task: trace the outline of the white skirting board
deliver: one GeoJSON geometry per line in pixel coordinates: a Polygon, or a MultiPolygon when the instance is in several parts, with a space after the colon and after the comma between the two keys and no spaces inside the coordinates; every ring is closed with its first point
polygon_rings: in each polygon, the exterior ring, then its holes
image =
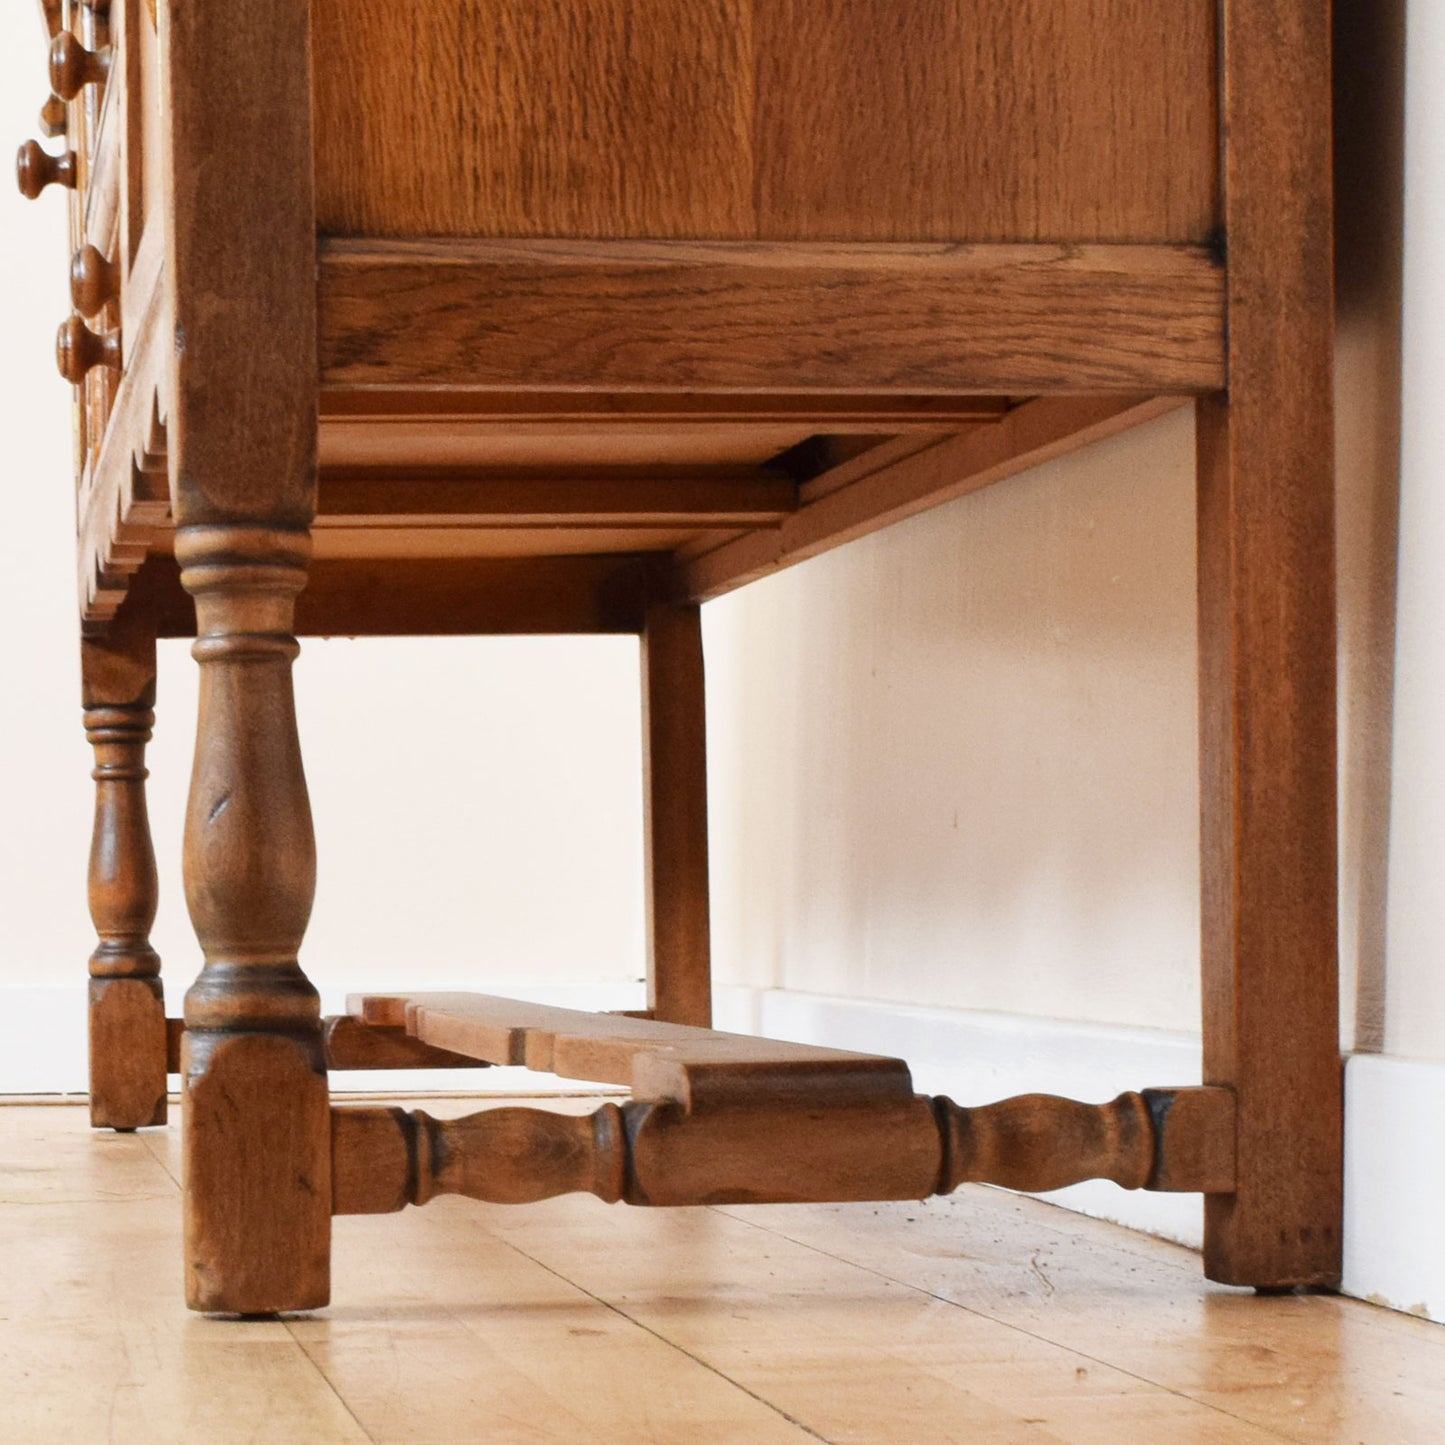
{"type": "MultiPolygon", "coordinates": [[[[1093,1102],[1104,1102],[1127,1088],[1197,1084],[1200,1077],[1199,1043],[1194,1036],[988,1013],[921,1008],[775,990],[723,987],[715,995],[718,1028],[895,1055],[909,1060],[918,1090],[974,1106],[1024,1092],[1049,1092],[1093,1102]]],[[[1346,1076],[1346,1195],[1344,1288],[1351,1294],[1445,1322],[1445,1236],[1435,1212],[1445,1203],[1445,1148],[1440,1147],[1445,1109],[1445,1064],[1359,1054],[1348,1061],[1346,1076]]],[[[86,1090],[84,984],[78,987],[0,990],[0,1094],[80,1095],[86,1090]]],[[[1199,1244],[1202,1209],[1198,1198],[1125,1191],[1100,1180],[1044,1196],[1079,1211],[1190,1244],[1199,1244]]],[[[515,1093],[578,1088],[575,1083],[512,1069],[335,1075],[337,1091],[515,1093]]],[[[640,985],[620,984],[527,991],[498,985],[495,990],[565,1007],[617,1009],[640,1007],[640,985]]],[[[343,998],[323,988],[323,1008],[340,1011],[343,998]]]]}
{"type": "Polygon", "coordinates": [[[1345,1090],[1346,1128],[1344,1246],[1344,1292],[1445,1323],[1445,1137],[1445,1063],[1358,1053],[1347,1062],[1345,1090]]]}

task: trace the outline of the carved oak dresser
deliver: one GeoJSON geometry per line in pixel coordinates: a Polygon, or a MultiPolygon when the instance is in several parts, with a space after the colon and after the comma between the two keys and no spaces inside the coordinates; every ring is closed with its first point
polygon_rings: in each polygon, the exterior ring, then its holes
{"type": "Polygon", "coordinates": [[[333,1214],[396,1210],[447,1190],[517,1204],[574,1189],[637,1205],[918,1198],[971,1179],[1042,1190],[1087,1177],[1206,1195],[1206,1272],[1215,1279],[1273,1289],[1335,1281],[1340,1261],[1341,1077],[1337,1035],[1329,15],[1315,0],[205,0],[42,0],[52,95],[18,165],[27,195],[54,186],[70,205],[74,310],[57,342],[78,420],[78,593],[86,727],[97,757],[90,1018],[93,1123],[122,1130],[163,1122],[169,1073],[184,1086],[187,1299],[194,1309],[255,1314],[325,1305],[333,1214]],[[1184,403],[1197,411],[1205,1083],[1088,1104],[1034,1095],[973,1109],[915,1094],[904,1062],[710,1030],[701,603],[732,588],[1184,403]],[[642,1016],[592,1016],[461,993],[358,996],[345,1016],[325,1020],[297,960],[315,883],[312,831],[290,687],[298,634],[631,633],[642,646],[650,999],[642,1016]],[[186,838],[185,891],[206,964],[171,1020],[148,936],[157,889],[143,793],[158,637],[194,636],[203,694],[186,838]],[[514,1107],[447,1124],[402,1109],[331,1105],[327,1070],[516,1062],[632,1088],[585,1119],[514,1107]]]}

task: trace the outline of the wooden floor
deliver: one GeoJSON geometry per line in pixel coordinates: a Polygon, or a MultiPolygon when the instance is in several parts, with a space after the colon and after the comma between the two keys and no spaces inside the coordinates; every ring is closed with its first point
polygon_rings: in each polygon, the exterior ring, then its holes
{"type": "MultiPolygon", "coordinates": [[[[1191,1252],[998,1191],[973,1187],[929,1204],[719,1208],[649,1213],[578,1196],[513,1210],[446,1199],[405,1215],[337,1220],[334,1306],[317,1316],[248,1323],[189,1316],[180,1304],[178,1128],[127,1136],[91,1133],[79,1107],[18,1105],[0,1110],[0,1442],[37,1442],[547,1442],[1025,1442],[1439,1442],[1445,1439],[1445,1328],[1353,1301],[1316,1296],[1267,1299],[1203,1283],[1191,1252]]],[[[470,1111],[477,1103],[427,1102],[436,1115],[470,1111]]]]}

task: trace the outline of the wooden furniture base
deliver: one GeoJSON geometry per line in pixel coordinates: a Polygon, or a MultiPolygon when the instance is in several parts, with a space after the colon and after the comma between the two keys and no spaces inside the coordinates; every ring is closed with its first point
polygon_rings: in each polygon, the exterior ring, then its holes
{"type": "Polygon", "coordinates": [[[492,1202],[521,1203],[582,1189],[614,1202],[651,1206],[924,1198],[975,1181],[1043,1191],[1088,1178],[1110,1178],[1124,1187],[1231,1193],[1235,1180],[1235,1099],[1228,1089],[1148,1090],[1096,1107],[1047,1096],[1027,1096],[976,1110],[914,1094],[906,1064],[895,1060],[635,1019],[619,1019],[474,995],[424,995],[353,999],[353,1012],[363,1020],[401,1020],[409,1036],[483,1059],[630,1086],[633,1101],[580,1117],[532,1109],[496,1109],[446,1123],[400,1109],[339,1107],[332,1114],[333,1207],[336,1213],[389,1212],[451,1191],[492,1202]]]}
{"type": "Polygon", "coordinates": [[[520,1202],[575,1188],[634,1203],[919,1197],[971,1178],[1039,1190],[1087,1177],[1206,1195],[1206,1270],[1213,1279],[1272,1288],[1334,1282],[1340,1267],[1342,1098],[1337,1030],[1329,15],[1312,0],[658,0],[639,24],[634,0],[228,0],[42,0],[62,156],[23,146],[18,177],[27,196],[53,185],[70,205],[74,314],[61,326],[57,360],[77,392],[78,578],[86,730],[96,752],[91,1025],[93,1120],[123,1130],[163,1120],[167,1068],[183,1075],[188,1302],[238,1314],[312,1308],[327,1301],[332,1213],[396,1209],[446,1191],[520,1202]],[[701,602],[1185,403],[1197,417],[1204,1087],[1125,1094],[1107,1106],[1028,1096],[974,1110],[916,1096],[903,1063],[711,1033],[701,602]],[[314,842],[291,691],[298,635],[626,633],[641,646],[650,1019],[588,1019],[470,996],[373,998],[328,1021],[298,961],[315,885],[314,842]],[[186,830],[185,891],[205,960],[179,1020],[166,1021],[151,926],[157,887],[143,795],[157,637],[194,636],[202,706],[186,830]],[[508,1109],[445,1125],[401,1110],[332,1108],[327,1069],[451,1065],[521,1061],[630,1085],[633,1098],[581,1120],[508,1109]]]}

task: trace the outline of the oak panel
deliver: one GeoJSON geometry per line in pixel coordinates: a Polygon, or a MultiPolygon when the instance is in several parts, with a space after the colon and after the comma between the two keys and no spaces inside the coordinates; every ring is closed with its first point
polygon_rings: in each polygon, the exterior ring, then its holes
{"type": "Polygon", "coordinates": [[[754,6],[757,65],[756,155],[760,237],[853,240],[1202,240],[1216,220],[1215,5],[1209,0],[914,0],[902,6],[887,0],[764,0],[754,6]]]}
{"type": "Polygon", "coordinates": [[[328,386],[516,391],[519,386],[597,394],[641,391],[1030,393],[1048,391],[1208,391],[1223,385],[1223,270],[1209,249],[1183,246],[1015,246],[720,244],[661,242],[455,241],[328,242],[321,250],[320,345],[323,384],[328,386]]]}
{"type": "Polygon", "coordinates": [[[392,0],[318,0],[312,9],[316,64],[317,216],[322,231],[344,234],[401,235],[746,236],[752,233],[750,0],[434,0],[403,6],[392,0]]]}
{"type": "Polygon", "coordinates": [[[1203,240],[1217,217],[1215,6],[1208,0],[839,0],[422,0],[316,0],[318,224],[329,234],[701,239],[962,240],[1203,240]]]}

